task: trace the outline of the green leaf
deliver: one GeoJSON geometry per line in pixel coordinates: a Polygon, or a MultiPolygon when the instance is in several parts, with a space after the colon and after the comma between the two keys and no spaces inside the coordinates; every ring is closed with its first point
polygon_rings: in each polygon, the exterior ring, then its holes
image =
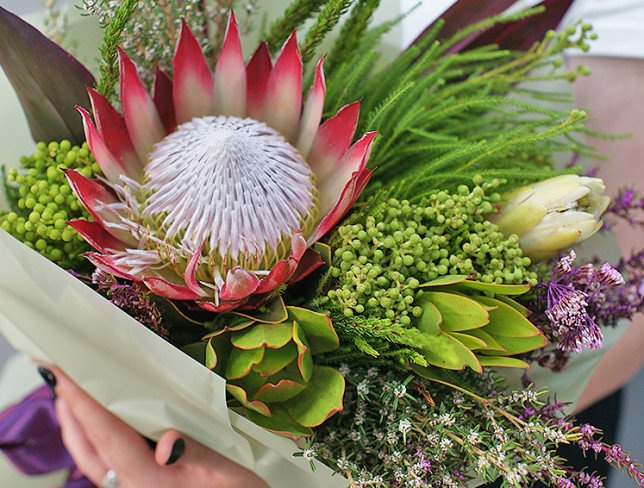
{"type": "Polygon", "coordinates": [[[204,363],[207,368],[211,370],[215,369],[217,365],[217,357],[216,352],[211,342],[212,338],[207,341],[205,349],[204,363]]]}
{"type": "Polygon", "coordinates": [[[264,355],[262,361],[252,367],[252,370],[261,376],[267,377],[276,373],[297,359],[298,354],[296,345],[293,343],[287,343],[284,347],[277,349],[265,349],[264,355]]]}
{"type": "Polygon", "coordinates": [[[206,364],[205,360],[206,356],[206,344],[200,341],[200,342],[191,343],[180,347],[181,351],[183,352],[197,361],[201,364],[206,364]]]}
{"type": "Polygon", "coordinates": [[[426,292],[421,299],[431,301],[438,309],[443,319],[441,329],[447,331],[461,331],[479,328],[487,324],[490,319],[488,311],[473,299],[452,293],[438,292],[426,292]]]}
{"type": "Polygon", "coordinates": [[[332,325],[329,315],[314,312],[310,310],[298,307],[287,307],[290,319],[297,321],[305,334],[313,354],[318,354],[333,351],[339,347],[339,339],[332,325]]]}
{"type": "Polygon", "coordinates": [[[421,301],[420,305],[423,310],[423,314],[421,316],[415,323],[417,329],[426,334],[433,336],[437,336],[441,331],[441,326],[443,319],[437,307],[431,301],[421,301]]]}
{"type": "Polygon", "coordinates": [[[267,383],[259,388],[253,397],[256,400],[268,403],[284,402],[290,400],[301,393],[307,386],[306,384],[287,379],[281,379],[277,384],[267,383]]]}
{"type": "Polygon", "coordinates": [[[228,383],[226,386],[227,391],[244,406],[247,410],[247,412],[252,411],[258,412],[262,417],[271,415],[271,411],[269,409],[267,405],[262,402],[258,401],[250,401],[245,390],[239,386],[228,383]]]}
{"type": "Polygon", "coordinates": [[[486,349],[491,349],[499,351],[499,350],[503,350],[502,346],[495,340],[493,336],[487,333],[481,329],[474,329],[466,332],[468,334],[475,337],[480,339],[486,343],[486,349]]]}
{"type": "Polygon", "coordinates": [[[541,334],[540,330],[534,326],[531,322],[516,309],[496,299],[481,296],[477,298],[483,303],[498,307],[489,311],[490,317],[490,322],[484,329],[484,331],[495,336],[500,335],[510,337],[532,337],[541,334]]]}
{"type": "Polygon", "coordinates": [[[313,435],[313,430],[309,428],[304,427],[295,421],[289,414],[286,409],[274,405],[271,411],[272,415],[270,417],[259,414],[252,410],[246,411],[247,417],[253,422],[261,427],[265,428],[274,432],[291,438],[297,440],[305,437],[309,437],[313,435]]]}
{"type": "Polygon", "coordinates": [[[261,323],[237,332],[233,334],[231,341],[236,348],[243,349],[255,349],[264,346],[275,349],[280,348],[287,344],[292,338],[292,323],[288,322],[273,324],[263,324],[261,323]]]}
{"type": "Polygon", "coordinates": [[[253,320],[248,320],[231,327],[226,326],[222,329],[212,332],[204,336],[201,340],[206,340],[215,337],[220,336],[227,332],[233,332],[237,331],[242,330],[254,324],[256,322],[253,320]]]}
{"type": "Polygon", "coordinates": [[[260,308],[251,312],[233,312],[237,315],[251,319],[256,322],[271,324],[275,324],[286,321],[288,317],[286,306],[281,296],[277,296],[277,297],[260,308]]]}
{"type": "Polygon", "coordinates": [[[489,355],[510,356],[530,351],[544,347],[549,342],[543,334],[532,337],[509,337],[498,335],[493,335],[494,338],[503,349],[504,350],[498,350],[494,349],[488,350],[482,350],[481,354],[489,355]]]}
{"type": "Polygon", "coordinates": [[[320,242],[316,242],[313,247],[315,251],[319,253],[321,257],[328,267],[332,265],[332,250],[330,246],[324,243],[320,242]]]}
{"type": "Polygon", "coordinates": [[[486,283],[478,281],[468,280],[459,283],[460,287],[481,291],[488,293],[492,293],[496,295],[520,295],[525,293],[531,289],[530,284],[518,285],[507,285],[491,283],[486,283]]]}
{"type": "Polygon", "coordinates": [[[321,424],[335,413],[343,410],[343,398],[345,387],[344,377],[335,368],[324,366],[314,366],[311,380],[304,391],[298,396],[286,403],[286,408],[293,419],[305,427],[315,427],[321,424]]]}
{"type": "Polygon", "coordinates": [[[258,365],[263,360],[265,350],[264,346],[256,349],[240,349],[234,348],[231,352],[226,365],[225,375],[226,379],[231,380],[239,379],[249,374],[254,366],[258,365]]]}
{"type": "Polygon", "coordinates": [[[297,356],[298,354],[297,363],[298,369],[303,381],[308,382],[311,378],[313,370],[313,360],[310,346],[307,338],[303,336],[298,321],[293,321],[293,339],[297,347],[297,356]]]}
{"type": "Polygon", "coordinates": [[[509,297],[502,295],[496,295],[494,298],[510,306],[516,310],[520,313],[525,317],[527,317],[531,314],[530,310],[509,297]]]}
{"type": "Polygon", "coordinates": [[[447,332],[447,334],[453,337],[458,340],[466,346],[469,350],[485,349],[488,347],[486,342],[481,339],[469,334],[456,332],[447,332]]]}
{"type": "Polygon", "coordinates": [[[524,369],[530,369],[530,365],[525,362],[515,358],[498,356],[480,356],[479,358],[480,364],[484,367],[504,367],[524,369]]]}
{"type": "Polygon", "coordinates": [[[468,275],[446,275],[441,277],[440,277],[433,280],[420,285],[419,288],[423,289],[428,288],[440,286],[446,286],[451,285],[465,281],[468,277],[468,275]]]}
{"type": "Polygon", "coordinates": [[[79,146],[85,139],[81,118],[75,108],[77,104],[86,107],[90,106],[86,86],[95,86],[95,80],[91,73],[74,57],[30,25],[0,6],[0,63],[17,94],[27,118],[33,138],[37,141],[51,142],[66,139],[79,146]]]}
{"type": "Polygon", "coordinates": [[[445,333],[442,333],[435,337],[431,336],[426,336],[430,345],[421,350],[430,364],[443,368],[455,370],[460,370],[467,366],[480,373],[482,369],[474,353],[458,340],[445,333]]]}

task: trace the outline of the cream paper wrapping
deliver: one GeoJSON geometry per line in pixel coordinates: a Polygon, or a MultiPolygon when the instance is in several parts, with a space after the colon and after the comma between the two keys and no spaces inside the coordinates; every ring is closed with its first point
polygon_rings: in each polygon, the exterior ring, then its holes
{"type": "Polygon", "coordinates": [[[337,488],[347,486],[348,482],[318,462],[314,473],[305,458],[292,456],[298,449],[293,442],[258,427],[226,406],[225,380],[157,336],[83,283],[4,232],[0,230],[0,331],[15,348],[39,360],[58,365],[95,399],[143,435],[156,439],[166,430],[174,428],[254,471],[275,488],[304,487],[337,488]]]}

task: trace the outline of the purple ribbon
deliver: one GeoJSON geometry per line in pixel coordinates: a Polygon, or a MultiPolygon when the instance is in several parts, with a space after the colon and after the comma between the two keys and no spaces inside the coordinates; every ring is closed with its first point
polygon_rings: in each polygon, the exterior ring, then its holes
{"type": "Polygon", "coordinates": [[[27,475],[42,475],[66,469],[70,474],[63,488],[94,488],[93,484],[77,470],[74,461],[65,448],[61,439],[60,426],[55,412],[53,396],[48,386],[42,386],[20,402],[9,407],[4,411],[0,413],[0,449],[19,471],[27,475]]]}

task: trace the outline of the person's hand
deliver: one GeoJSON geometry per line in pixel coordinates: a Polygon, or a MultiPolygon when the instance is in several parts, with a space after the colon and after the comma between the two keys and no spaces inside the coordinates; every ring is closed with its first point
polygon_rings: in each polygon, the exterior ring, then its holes
{"type": "Polygon", "coordinates": [[[56,409],[60,421],[63,441],[78,467],[93,483],[100,487],[108,471],[112,469],[119,479],[118,484],[104,485],[125,488],[264,488],[269,486],[255,474],[199,443],[175,431],[168,431],[159,440],[153,451],[143,437],[91,398],[58,368],[50,368],[55,378],[47,382],[54,383],[57,396],[56,409]]]}

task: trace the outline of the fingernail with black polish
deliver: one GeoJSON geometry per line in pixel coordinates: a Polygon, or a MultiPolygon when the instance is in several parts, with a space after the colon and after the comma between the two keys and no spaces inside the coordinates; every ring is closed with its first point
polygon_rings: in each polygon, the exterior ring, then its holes
{"type": "Polygon", "coordinates": [[[170,465],[174,464],[183,454],[185,450],[185,443],[183,439],[179,439],[174,442],[172,447],[171,452],[165,464],[170,465]]]}
{"type": "Polygon", "coordinates": [[[38,367],[38,371],[41,376],[45,382],[50,388],[54,396],[54,400],[56,398],[56,394],[55,389],[57,382],[56,378],[52,371],[46,368],[42,367],[38,367]]]}

